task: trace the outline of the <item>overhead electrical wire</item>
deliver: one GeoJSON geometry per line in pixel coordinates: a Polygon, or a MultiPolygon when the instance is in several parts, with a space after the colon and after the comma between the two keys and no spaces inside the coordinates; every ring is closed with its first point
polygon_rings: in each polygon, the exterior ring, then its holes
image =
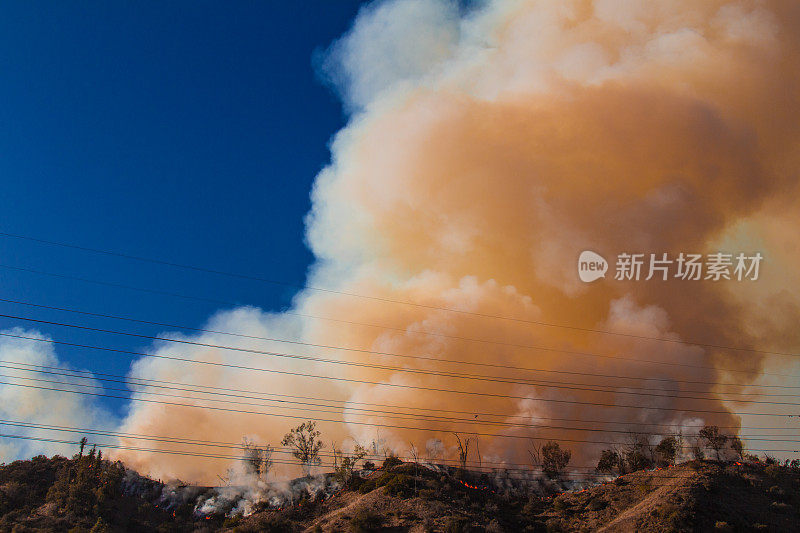
{"type": "MultiPolygon", "coordinates": [[[[299,420],[308,420],[307,416],[292,415],[288,414],[228,408],[216,406],[201,405],[143,398],[136,396],[131,397],[91,392],[6,382],[0,382],[5,385],[26,388],[100,397],[125,399],[129,401],[218,411],[242,414],[247,414],[299,420]]],[[[453,432],[453,428],[427,428],[383,423],[379,422],[363,422],[359,421],[317,418],[316,421],[338,424],[355,425],[428,432],[453,432]]],[[[546,441],[554,438],[549,438],[507,434],[488,433],[471,430],[466,431],[462,430],[461,433],[483,437],[488,437],[546,441]]],[[[576,439],[558,438],[562,442],[570,442],[594,444],[626,444],[625,442],[611,441],[597,441],[585,439],[576,439]]],[[[761,451],[800,453],[800,450],[788,449],[773,449],[761,451]]]]}
{"type": "MultiPolygon", "coordinates": [[[[374,407],[383,407],[413,411],[426,411],[438,413],[461,414],[473,416],[483,416],[508,418],[530,418],[523,415],[515,415],[507,413],[491,413],[480,411],[453,410],[414,406],[361,402],[357,401],[294,395],[280,394],[275,393],[188,383],[182,382],[158,380],[95,372],[85,370],[65,369],[61,367],[4,360],[0,367],[24,370],[28,368],[43,369],[61,375],[102,380],[96,376],[119,379],[110,379],[109,381],[125,382],[140,385],[156,384],[177,385],[228,392],[251,394],[258,394],[262,396],[274,396],[282,399],[286,398],[369,406],[374,407]]],[[[598,419],[588,420],[580,419],[536,416],[536,420],[571,422],[597,424],[613,424],[631,426],[682,428],[686,424],[667,424],[655,422],[650,423],[644,422],[598,419]]],[[[723,429],[733,429],[786,430],[796,430],[800,428],[752,426],[738,426],[717,426],[723,429]]],[[[346,407],[348,409],[391,414],[415,414],[402,412],[346,407]]],[[[293,403],[300,403],[293,400],[284,400],[293,403]]],[[[440,415],[422,415],[430,417],[435,417],[440,415]]],[[[535,427],[546,427],[538,425],[535,427]]]]}
{"type": "MultiPolygon", "coordinates": [[[[186,450],[179,450],[159,448],[144,448],[122,444],[110,443],[95,443],[87,441],[87,445],[93,444],[102,448],[193,456],[217,459],[239,460],[246,461],[249,456],[226,455],[186,450]]],[[[161,438],[132,434],[117,434],[113,432],[55,426],[45,426],[20,424],[12,422],[0,421],[0,425],[48,431],[66,432],[85,435],[106,436],[136,440],[150,440],[161,441],[161,438]]],[[[528,463],[510,463],[466,461],[463,465],[471,470],[480,472],[505,473],[522,472],[530,474],[541,465],[532,465],[528,463]],[[501,466],[483,466],[484,464],[501,466]]],[[[173,444],[183,444],[193,446],[204,446],[245,450],[245,447],[241,445],[198,440],[185,440],[177,438],[166,443],[173,444]]],[[[29,435],[18,435],[0,434],[0,437],[79,445],[80,441],[74,441],[33,436],[29,435]]],[[[579,474],[584,476],[597,472],[595,468],[574,466],[563,473],[579,474]]],[[[457,468],[462,466],[460,461],[450,459],[438,458],[434,461],[440,465],[452,468],[457,468]]],[[[303,464],[298,461],[285,461],[271,458],[272,464],[292,465],[296,466],[303,464]]],[[[293,453],[289,448],[273,448],[273,452],[284,453],[293,453]]],[[[414,457],[406,457],[394,456],[401,460],[418,462],[414,457]]],[[[333,454],[321,453],[319,457],[333,459],[333,454]]],[[[380,456],[373,454],[366,457],[373,458],[380,456]]],[[[424,464],[432,461],[423,459],[424,464]]],[[[768,452],[769,450],[750,450],[768,452]]]]}
{"type": "MultiPolygon", "coordinates": [[[[754,416],[769,416],[788,417],[794,415],[770,413],[738,413],[730,411],[659,407],[638,405],[616,404],[547,398],[500,394],[471,390],[463,390],[396,383],[364,380],[359,379],[264,368],[201,360],[184,358],[94,346],[90,345],[45,339],[0,332],[0,336],[24,339],[39,342],[52,342],[72,346],[149,357],[244,370],[336,381],[399,388],[475,396],[481,396],[491,398],[516,399],[552,403],[561,403],[611,408],[626,408],[718,414],[744,414],[754,416]]],[[[779,402],[768,402],[777,406],[779,402]]]]}
{"type": "MultiPolygon", "coordinates": [[[[176,398],[219,402],[233,404],[327,413],[349,412],[353,415],[367,417],[380,415],[382,419],[394,419],[446,423],[460,423],[476,426],[490,426],[499,427],[577,431],[630,434],[635,432],[631,430],[616,430],[612,429],[557,426],[516,422],[446,417],[434,415],[424,415],[358,408],[351,408],[326,404],[313,404],[305,402],[278,400],[253,396],[247,396],[228,393],[213,392],[163,385],[154,385],[128,382],[132,385],[199,394],[213,395],[213,398],[177,395],[133,389],[133,393],[153,395],[176,398]],[[272,405],[223,399],[225,398],[240,398],[285,404],[287,405],[272,405]],[[314,409],[315,406],[335,410],[314,409]],[[294,407],[288,404],[302,405],[304,407],[294,407]]],[[[31,381],[96,389],[127,392],[128,389],[116,388],[99,385],[69,382],[4,374],[0,374],[1,378],[13,378],[31,381]]],[[[796,442],[790,439],[776,439],[763,437],[800,437],[800,435],[770,435],[752,434],[747,436],[748,440],[796,442]]],[[[84,376],[76,376],[64,373],[46,372],[67,377],[76,377],[80,379],[112,382],[117,383],[126,381],[84,376]]],[[[0,367],[19,370],[23,369],[0,365],[0,367]]],[[[665,435],[678,436],[678,433],[661,433],[665,435]]],[[[43,372],[35,371],[25,370],[29,372],[43,372]]],[[[9,384],[1,381],[0,384],[9,384]]]]}
{"type": "MultiPolygon", "coordinates": [[[[67,323],[58,322],[6,314],[0,314],[1,317],[31,322],[96,332],[182,344],[245,353],[249,354],[301,360],[330,364],[367,368],[392,372],[400,372],[424,375],[432,375],[451,378],[544,387],[599,392],[613,392],[617,394],[643,395],[669,397],[669,395],[619,390],[607,391],[562,385],[547,381],[521,378],[516,380],[504,377],[493,377],[471,374],[463,374],[390,366],[332,359],[328,359],[311,356],[220,345],[152,335],[147,335],[67,323]]],[[[402,385],[386,383],[385,386],[400,386],[402,385]]],[[[683,397],[689,399],[709,399],[701,398],[683,397]]],[[[474,391],[469,391],[468,394],[479,394],[474,391]]],[[[784,403],[788,405],[796,405],[789,403],[784,403]]],[[[752,403],[756,401],[747,400],[752,403]]]]}
{"type": "MultiPolygon", "coordinates": [[[[789,407],[800,406],[800,404],[785,402],[747,400],[724,398],[724,393],[738,396],[771,397],[798,397],[792,394],[742,393],[743,392],[717,393],[712,397],[700,397],[662,394],[651,392],[637,392],[623,389],[653,390],[649,388],[586,383],[576,383],[502,376],[490,376],[479,374],[463,374],[454,372],[417,369],[329,359],[306,355],[254,350],[244,348],[203,343],[92,327],[76,324],[63,323],[32,318],[0,314],[0,317],[41,323],[63,327],[76,328],[95,332],[136,337],[159,341],[187,344],[222,350],[230,350],[260,355],[298,359],[318,363],[354,366],[389,372],[403,372],[435,376],[453,379],[461,379],[512,384],[545,388],[558,388],[591,392],[674,398],[681,400],[716,401],[721,400],[789,407]],[[583,387],[606,387],[610,388],[616,386],[620,389],[580,388],[583,387]]],[[[99,318],[106,318],[159,326],[240,337],[266,341],[309,346],[313,348],[339,350],[383,356],[423,360],[438,364],[461,364],[518,370],[529,372],[545,372],[561,374],[583,375],[608,379],[649,380],[667,381],[673,383],[688,383],[724,386],[737,386],[730,383],[721,383],[673,380],[665,378],[632,377],[561,371],[550,369],[537,369],[468,361],[461,361],[406,354],[398,354],[347,347],[312,343],[286,339],[257,337],[228,332],[174,325],[132,318],[51,306],[0,298],[2,302],[66,312],[76,313],[99,318]]],[[[434,310],[464,314],[477,317],[518,322],[553,328],[560,328],[591,333],[620,336],[650,341],[667,342],[725,350],[743,351],[768,355],[800,357],[800,354],[785,352],[759,350],[748,347],[740,347],[668,338],[637,335],[591,328],[585,328],[567,324],[559,324],[530,320],[517,317],[479,313],[407,301],[397,300],[376,296],[352,293],[304,285],[292,285],[301,289],[325,292],[390,303],[419,307],[434,310]]],[[[588,405],[600,407],[630,408],[702,413],[737,414],[741,415],[786,417],[797,416],[784,413],[733,413],[727,410],[721,411],[675,408],[664,408],[651,406],[607,404],[594,402],[585,402],[548,398],[535,398],[507,395],[500,395],[480,392],[415,386],[350,379],[332,376],[308,374],[227,364],[216,363],[218,366],[320,379],[330,379],[348,382],[362,383],[380,386],[397,386],[421,390],[459,394],[466,394],[500,398],[588,405]]],[[[717,371],[788,377],[800,377],[791,375],[721,368],[717,367],[637,359],[593,353],[562,350],[555,348],[524,345],[445,335],[440,336],[473,342],[512,346],[523,348],[552,351],[576,355],[623,360],[628,363],[666,365],[712,370],[717,371]]],[[[291,286],[285,282],[238,274],[171,262],[61,243],[0,232],[0,236],[4,236],[25,239],[41,243],[147,262],[196,271],[291,286]]],[[[168,385],[157,385],[142,382],[136,383],[117,375],[124,380],[120,382],[139,387],[170,389],[194,394],[215,395],[226,397],[238,397],[275,402],[284,401],[265,398],[254,398],[233,394],[190,389],[182,389],[168,385]]],[[[27,338],[34,341],[55,342],[66,345],[149,357],[155,357],[201,364],[216,364],[212,362],[192,360],[152,354],[140,353],[97,346],[55,341],[45,339],[27,338]]],[[[425,418],[420,418],[427,422],[460,422],[487,425],[501,425],[499,421],[474,421],[467,419],[450,419],[436,415],[413,415],[425,418]]],[[[149,394],[154,396],[171,397],[193,400],[212,401],[230,403],[242,403],[246,405],[261,405],[217,399],[188,397],[157,392],[134,391],[138,394],[149,394]]],[[[142,398],[129,398],[133,401],[155,402],[170,405],[184,406],[251,414],[247,411],[220,408],[212,406],[200,406],[170,402],[159,402],[142,398]]],[[[358,424],[372,426],[427,431],[448,431],[404,426],[394,426],[386,424],[369,424],[350,421],[322,420],[324,422],[358,424]]],[[[95,393],[30,386],[29,387],[68,393],[129,399],[125,397],[95,393]]],[[[390,328],[382,326],[293,313],[309,317],[380,328],[406,331],[401,328],[390,328]]],[[[24,379],[80,387],[90,387],[88,385],[34,379],[16,376],[7,376],[16,379],[24,379]]],[[[570,428],[559,426],[526,426],[528,427],[578,431],[587,431],[587,428],[570,428]]],[[[565,442],[581,442],[597,444],[625,444],[588,440],[564,439],[565,442]]],[[[464,434],[498,437],[518,437],[509,435],[482,433],[463,431],[464,434]]],[[[303,417],[273,413],[251,412],[255,414],[299,419],[303,417]]],[[[776,385],[766,385],[762,388],[798,389],[798,386],[776,385]]],[[[88,377],[65,373],[49,372],[57,375],[74,378],[89,379],[88,377]]],[[[760,439],[746,435],[745,439],[766,441],[775,440],[781,442],[797,442],[797,441],[774,439],[760,439]]],[[[383,415],[397,414],[396,418],[408,417],[409,413],[392,413],[382,412],[383,415]]],[[[160,291],[148,291],[172,296],[185,297],[177,294],[160,291]]],[[[798,450],[760,450],[771,452],[791,452],[798,453],[798,450]]],[[[94,283],[96,281],[68,276],[60,276],[94,283]]],[[[342,409],[346,408],[328,405],[315,405],[319,407],[342,409]]],[[[92,378],[101,381],[114,382],[106,374],[107,378],[92,378]]],[[[673,390],[677,392],[703,393],[703,391],[673,390]]],[[[191,387],[215,388],[201,385],[182,384],[191,387]]],[[[520,424],[508,422],[507,426],[520,428],[520,424]]],[[[290,407],[277,406],[284,409],[303,410],[298,407],[290,407]]],[[[369,412],[372,410],[347,408],[353,411],[369,412]]],[[[25,339],[28,337],[6,334],[5,336],[25,339]]],[[[134,287],[117,285],[121,287],[136,290],[142,290],[134,287]]],[[[535,440],[545,440],[544,438],[520,437],[535,440]]],[[[607,430],[600,431],[623,433],[623,431],[607,430]]],[[[437,332],[420,332],[426,334],[437,335],[437,332]]],[[[12,386],[25,386],[19,384],[3,383],[12,386]]],[[[135,378],[141,381],[155,381],[139,378],[135,378]]],[[[19,371],[24,369],[5,366],[19,371]]],[[[127,389],[111,389],[109,390],[127,391],[127,389]]],[[[293,401],[289,403],[301,405],[301,403],[293,401]]],[[[505,416],[485,414],[481,416],[505,416]]],[[[357,416],[373,416],[368,414],[361,414],[357,416]]],[[[600,421],[585,421],[597,424],[600,421]]],[[[210,301],[215,300],[200,298],[195,298],[210,301]]],[[[655,424],[647,426],[667,426],[655,424]]],[[[339,412],[337,411],[318,411],[322,412],[339,412]]]]}
{"type": "MultiPolygon", "coordinates": [[[[14,427],[47,431],[72,433],[81,435],[104,436],[126,439],[150,441],[163,443],[240,450],[245,452],[249,448],[242,444],[167,437],[167,438],[145,435],[104,431],[100,430],[24,423],[20,422],[0,420],[0,425],[14,427]]],[[[541,465],[528,463],[480,461],[468,460],[462,465],[474,471],[493,472],[500,470],[506,472],[524,472],[528,473],[541,465]]],[[[423,459],[423,463],[435,462],[436,464],[454,468],[462,466],[461,461],[457,459],[437,458],[435,460],[423,459]]],[[[267,445],[259,447],[263,450],[268,450],[272,453],[292,454],[294,450],[289,447],[274,447],[267,445]]],[[[596,468],[588,467],[572,466],[569,471],[576,473],[581,472],[585,474],[596,472],[596,468]]],[[[202,455],[215,458],[232,459],[247,461],[249,456],[214,456],[205,453],[202,455]]],[[[299,465],[299,461],[283,461],[269,457],[270,463],[275,464],[299,465]]],[[[419,462],[419,458],[404,456],[392,455],[403,462],[419,462]]],[[[319,458],[333,460],[337,458],[336,454],[320,451],[319,458]]],[[[365,455],[364,461],[380,457],[379,453],[365,455]]],[[[129,449],[125,444],[114,444],[125,449],[129,449]]],[[[67,442],[78,445],[80,441],[67,442]]],[[[185,453],[197,453],[192,450],[185,453]]],[[[144,451],[139,448],[134,449],[138,451],[144,451]]],[[[170,451],[159,448],[158,450],[170,451]]]]}
{"type": "MultiPolygon", "coordinates": [[[[663,381],[673,383],[679,383],[721,386],[740,386],[739,384],[722,382],[683,380],[672,378],[659,377],[615,375],[537,368],[449,359],[444,359],[432,357],[379,351],[277,338],[242,334],[233,332],[191,327],[160,322],[86,311],[69,308],[52,306],[2,298],[0,302],[84,315],[157,326],[230,336],[248,339],[300,345],[341,351],[383,356],[414,359],[437,363],[460,364],[522,371],[598,377],[617,379],[663,381]]],[[[800,385],[767,385],[758,385],[764,388],[800,389],[800,385]]],[[[602,354],[594,354],[582,353],[582,355],[590,355],[600,357],[606,357],[602,354]]],[[[631,358],[616,357],[625,360],[631,360],[631,358]]]]}
{"type": "MultiPolygon", "coordinates": [[[[239,460],[247,459],[241,456],[236,456],[176,450],[144,448],[131,446],[117,445],[112,443],[86,442],[102,449],[122,450],[193,457],[197,458],[239,460]]],[[[62,444],[80,445],[80,441],[7,434],[0,433],[0,438],[5,438],[62,444]]],[[[516,472],[523,471],[520,469],[479,469],[480,472],[490,472],[501,476],[502,478],[524,480],[530,479],[530,475],[524,477],[511,475],[516,472]]],[[[591,473],[569,471],[561,474],[566,477],[578,477],[589,478],[594,477],[591,473]]],[[[274,464],[291,465],[296,466],[300,463],[287,461],[273,460],[274,464]]],[[[670,478],[674,476],[662,475],[660,477],[670,478]]],[[[531,475],[531,469],[524,471],[531,475]]],[[[600,477],[608,477],[607,475],[599,474],[600,477]]]]}
{"type": "MultiPolygon", "coordinates": [[[[682,364],[677,365],[667,362],[637,359],[558,348],[467,337],[417,329],[414,334],[438,337],[456,340],[525,349],[544,351],[550,351],[564,354],[621,360],[628,363],[641,364],[655,364],[679,366],[687,366],[693,368],[716,370],[725,370],[714,367],[682,364]]],[[[203,301],[224,305],[238,306],[243,304],[236,302],[226,301],[126,285],[106,282],[26,268],[0,264],[0,268],[3,268],[95,284],[173,297],[203,301]]],[[[407,333],[407,329],[385,325],[366,323],[343,319],[306,314],[286,309],[281,311],[282,314],[339,323],[407,333]]],[[[747,373],[768,376],[772,375],[784,377],[784,374],[736,370],[730,369],[731,372],[747,373]]],[[[771,387],[784,387],[777,385],[765,385],[771,387]]],[[[496,366],[489,364],[485,364],[489,366],[496,366]]]]}
{"type": "Polygon", "coordinates": [[[559,328],[585,332],[676,344],[700,346],[711,348],[783,356],[800,357],[798,353],[763,350],[750,347],[734,346],[688,340],[640,335],[593,328],[580,327],[574,325],[553,323],[515,317],[468,311],[449,307],[445,307],[358,293],[264,278],[263,277],[231,272],[124,253],[76,245],[57,241],[42,239],[14,233],[0,231],[0,236],[88,252],[194,271],[296,288],[383,302],[486,318],[523,323],[553,328],[559,328]]]}

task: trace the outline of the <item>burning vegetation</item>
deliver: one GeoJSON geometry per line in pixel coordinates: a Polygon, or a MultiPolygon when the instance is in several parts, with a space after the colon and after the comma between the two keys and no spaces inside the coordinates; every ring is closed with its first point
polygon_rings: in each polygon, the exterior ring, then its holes
{"type": "Polygon", "coordinates": [[[303,470],[303,476],[284,482],[270,476],[275,448],[243,440],[241,457],[214,488],[177,481],[164,482],[143,477],[118,462],[110,461],[94,448],[85,454],[86,439],[81,440],[79,453],[71,458],[41,456],[0,466],[0,529],[16,532],[45,530],[82,531],[372,531],[550,531],[606,528],[610,531],[716,530],[727,531],[750,529],[792,531],[799,504],[800,459],[781,465],[771,456],[760,458],[743,452],[738,439],[725,436],[717,427],[705,426],[689,448],[695,459],[675,465],[685,454],[683,441],[670,436],[659,440],[643,435],[631,435],[628,446],[602,450],[596,469],[578,475],[569,469],[570,451],[554,440],[530,449],[531,464],[525,469],[473,467],[468,456],[471,439],[456,435],[457,461],[399,458],[392,449],[355,444],[348,453],[332,443],[332,471],[322,468],[323,437],[312,420],[291,429],[282,440],[303,470]]]}

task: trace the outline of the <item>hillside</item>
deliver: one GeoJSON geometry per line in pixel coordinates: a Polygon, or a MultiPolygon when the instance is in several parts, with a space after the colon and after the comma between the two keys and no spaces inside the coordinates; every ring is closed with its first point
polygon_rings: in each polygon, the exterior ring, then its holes
{"type": "Polygon", "coordinates": [[[73,531],[228,531],[245,532],[268,531],[549,531],[800,531],[800,475],[797,470],[777,465],[695,462],[661,470],[636,472],[585,489],[562,492],[556,483],[535,479],[524,483],[500,477],[491,479],[449,469],[397,463],[353,479],[342,489],[330,474],[317,477],[314,484],[302,479],[287,484],[290,498],[253,502],[242,517],[243,501],[221,489],[158,483],[101,458],[87,456],[73,459],[41,457],[0,466],[0,531],[73,531]]]}

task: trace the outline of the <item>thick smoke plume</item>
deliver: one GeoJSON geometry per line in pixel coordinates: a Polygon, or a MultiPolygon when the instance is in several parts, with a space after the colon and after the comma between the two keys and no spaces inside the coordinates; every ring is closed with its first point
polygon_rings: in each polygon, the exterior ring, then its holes
{"type": "MultiPolygon", "coordinates": [[[[772,406],[726,401],[719,393],[763,391],[752,373],[776,368],[788,359],[706,346],[642,340],[643,336],[776,351],[797,351],[800,286],[796,269],[800,255],[792,234],[799,224],[797,185],[800,160],[800,9],[795,1],[641,0],[489,1],[466,9],[454,2],[411,0],[382,2],[363,8],[352,28],[317,61],[321,73],[339,93],[352,118],[333,140],[331,164],[316,177],[306,239],[316,257],[308,283],[334,292],[306,290],[298,294],[291,312],[336,320],[323,320],[246,308],[221,312],[210,320],[209,329],[390,353],[571,372],[662,378],[659,382],[509,371],[205,334],[192,337],[199,342],[404,367],[585,383],[610,387],[614,393],[479,381],[304,361],[165,343],[156,347],[159,354],[367,381],[522,397],[514,399],[427,391],[145,359],[134,364],[131,376],[275,393],[466,412],[458,417],[486,421],[482,413],[504,413],[523,426],[472,426],[464,423],[396,420],[377,415],[301,412],[284,407],[243,407],[293,416],[341,421],[320,423],[328,442],[383,440],[402,454],[438,437],[452,455],[453,431],[559,439],[573,451],[574,465],[593,465],[602,444],[569,441],[625,441],[615,430],[638,430],[636,423],[674,424],[688,433],[707,422],[736,429],[743,421],[731,412],[777,410],[772,406]],[[581,250],[594,250],[612,260],[621,252],[664,253],[762,252],[764,259],[759,281],[578,281],[575,264],[581,250]],[[639,390],[711,398],[706,401],[627,394],[639,390]],[[536,321],[628,334],[624,336],[537,325],[536,321]],[[430,431],[376,428],[358,423],[416,426],[430,431]],[[665,410],[599,406],[595,403],[659,407],[665,410]],[[637,364],[636,359],[694,366],[637,364]],[[583,424],[548,419],[596,420],[583,424]],[[734,385],[685,384],[683,380],[734,385]],[[579,351],[616,357],[589,357],[579,351]]],[[[233,442],[247,438],[272,444],[301,420],[134,402],[121,431],[233,442]]],[[[160,476],[210,481],[227,467],[228,461],[128,451],[120,456],[132,465],[160,476]]],[[[479,439],[483,461],[526,462],[528,440],[485,435],[479,439]]]]}

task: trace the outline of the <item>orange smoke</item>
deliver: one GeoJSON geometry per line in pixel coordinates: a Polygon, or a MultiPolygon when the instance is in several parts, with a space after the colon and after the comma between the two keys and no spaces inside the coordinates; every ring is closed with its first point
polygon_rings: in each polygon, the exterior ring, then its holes
{"type": "MultiPolygon", "coordinates": [[[[316,177],[307,239],[317,258],[308,284],[338,292],[307,290],[298,294],[292,312],[347,321],[321,320],[240,308],[212,318],[213,329],[388,353],[567,372],[661,378],[656,381],[531,373],[206,335],[200,341],[408,368],[579,383],[612,389],[613,393],[485,381],[261,357],[217,349],[159,347],[160,352],[186,357],[429,389],[457,389],[487,396],[207,368],[156,359],[137,362],[132,376],[370,403],[457,411],[482,423],[485,413],[506,413],[517,426],[482,426],[444,421],[401,421],[350,413],[304,414],[278,407],[273,412],[342,421],[321,424],[330,441],[384,439],[400,453],[437,436],[449,444],[451,431],[567,440],[577,464],[593,464],[602,445],[584,441],[624,441],[618,430],[636,430],[643,423],[684,425],[686,432],[706,422],[737,428],[747,403],[725,401],[721,393],[757,391],[757,375],[733,371],[757,372],[776,362],[757,353],[640,339],[654,337],[765,350],[799,350],[791,316],[798,314],[797,248],[786,244],[781,221],[797,226],[797,181],[800,158],[800,12],[792,1],[700,1],[612,2],[601,0],[494,2],[462,15],[452,4],[415,1],[384,2],[363,10],[351,31],[332,47],[325,67],[354,115],[333,141],[331,164],[316,177]],[[728,249],[765,255],[759,282],[615,281],[612,274],[590,286],[580,282],[574,266],[581,250],[595,250],[613,261],[617,253],[709,253],[728,249]],[[710,397],[703,401],[628,394],[637,391],[710,397]],[[368,427],[354,422],[415,426],[430,431],[368,427]],[[777,302],[782,312],[772,317],[762,311],[777,302]],[[661,361],[679,365],[635,364],[632,360],[661,361]],[[629,336],[597,334],[583,329],[615,331],[629,336]],[[548,419],[581,419],[596,423],[553,422],[548,419]],[[579,329],[544,326],[534,323],[568,324],[579,329]]],[[[244,435],[275,444],[298,420],[135,403],[122,430],[134,433],[179,435],[198,439],[238,441],[244,435]]],[[[125,460],[159,475],[209,479],[227,463],[126,451],[125,460]]],[[[484,460],[525,462],[526,439],[480,436],[484,460]]]]}

